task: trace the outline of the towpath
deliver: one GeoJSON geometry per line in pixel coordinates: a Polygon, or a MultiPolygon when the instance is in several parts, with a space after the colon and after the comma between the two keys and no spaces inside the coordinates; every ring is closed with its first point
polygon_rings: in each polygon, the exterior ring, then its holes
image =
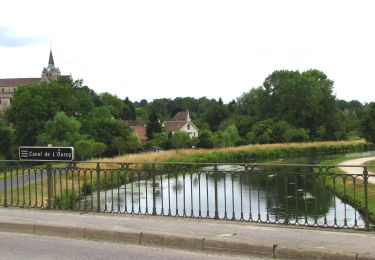
{"type": "MultiPolygon", "coordinates": [[[[349,174],[359,174],[359,175],[363,174],[363,168],[361,167],[349,167],[352,166],[359,166],[363,165],[367,162],[375,160],[375,156],[371,156],[373,157],[366,157],[353,159],[344,161],[338,164],[340,166],[339,169],[340,169],[346,173],[349,174]]],[[[374,170],[375,168],[373,168],[368,170],[370,176],[368,180],[369,183],[375,184],[375,175],[374,170]]]]}

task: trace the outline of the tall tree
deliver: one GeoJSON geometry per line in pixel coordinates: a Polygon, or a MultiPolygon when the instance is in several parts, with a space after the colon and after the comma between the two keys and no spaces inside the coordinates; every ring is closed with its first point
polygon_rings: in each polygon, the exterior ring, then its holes
{"type": "Polygon", "coordinates": [[[122,119],[127,120],[134,120],[136,119],[136,115],[135,108],[132,102],[126,96],[126,99],[124,101],[124,106],[122,110],[121,117],[122,119]]]}
{"type": "Polygon", "coordinates": [[[158,114],[154,111],[152,111],[149,116],[149,119],[146,126],[146,135],[149,140],[153,138],[154,133],[161,133],[162,131],[162,127],[159,118],[158,114]]]}
{"type": "Polygon", "coordinates": [[[46,122],[44,127],[44,131],[38,135],[37,140],[37,144],[42,145],[52,144],[56,146],[71,146],[79,140],[84,139],[84,138],[80,133],[81,124],[76,118],[67,116],[64,112],[57,112],[53,119],[46,122]]]}
{"type": "Polygon", "coordinates": [[[0,157],[2,156],[7,159],[11,159],[12,155],[12,148],[14,141],[15,138],[14,137],[13,130],[10,128],[5,126],[1,126],[0,124],[0,157]]]}
{"type": "Polygon", "coordinates": [[[375,103],[371,103],[367,111],[363,117],[361,121],[361,135],[368,141],[375,143],[375,103]]]}
{"type": "Polygon", "coordinates": [[[6,111],[6,118],[15,127],[16,142],[20,145],[35,145],[37,136],[44,131],[44,124],[53,118],[57,112],[62,111],[68,116],[80,117],[84,117],[91,113],[93,106],[92,98],[84,93],[86,92],[78,88],[74,89],[70,82],[51,81],[53,82],[41,82],[25,86],[17,90],[13,97],[11,106],[6,111]]]}
{"type": "Polygon", "coordinates": [[[99,95],[101,96],[100,97],[103,105],[109,107],[114,118],[118,119],[121,118],[125,104],[122,100],[115,95],[114,95],[107,93],[103,93],[99,95]]]}

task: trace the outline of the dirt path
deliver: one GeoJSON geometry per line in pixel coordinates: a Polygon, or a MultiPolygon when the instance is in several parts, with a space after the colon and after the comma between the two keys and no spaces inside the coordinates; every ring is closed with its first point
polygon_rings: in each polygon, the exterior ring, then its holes
{"type": "MultiPolygon", "coordinates": [[[[353,166],[357,165],[360,166],[364,164],[369,161],[375,160],[375,156],[371,156],[373,157],[368,157],[353,159],[341,162],[337,165],[348,166],[353,166]]],[[[363,168],[361,167],[339,167],[341,170],[348,174],[363,174],[363,168]]],[[[375,184],[375,176],[374,169],[373,167],[371,172],[369,169],[369,174],[371,174],[368,179],[369,183],[375,184]]]]}

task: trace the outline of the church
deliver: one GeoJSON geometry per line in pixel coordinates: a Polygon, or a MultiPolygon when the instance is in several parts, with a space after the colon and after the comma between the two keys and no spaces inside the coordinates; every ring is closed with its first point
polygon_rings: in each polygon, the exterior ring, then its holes
{"type": "Polygon", "coordinates": [[[5,110],[10,105],[12,97],[17,87],[22,87],[22,86],[42,81],[51,81],[59,79],[61,77],[67,77],[71,78],[71,76],[61,76],[61,73],[58,67],[55,67],[53,55],[51,49],[50,51],[48,63],[48,66],[43,68],[41,77],[37,78],[10,78],[0,79],[0,111],[5,110]]]}

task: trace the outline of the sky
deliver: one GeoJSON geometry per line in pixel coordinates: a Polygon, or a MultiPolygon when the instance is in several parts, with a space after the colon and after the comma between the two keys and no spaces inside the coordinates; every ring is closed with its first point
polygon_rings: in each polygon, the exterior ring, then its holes
{"type": "Polygon", "coordinates": [[[195,97],[222,98],[226,103],[253,88],[262,85],[265,78],[275,70],[300,70],[319,69],[334,81],[334,94],[340,99],[368,102],[375,101],[375,87],[373,78],[375,66],[375,1],[371,0],[261,0],[226,0],[140,0],[134,1],[122,0],[90,1],[68,0],[62,1],[48,0],[2,0],[0,15],[0,78],[27,77],[40,77],[43,67],[47,66],[49,51],[52,45],[55,64],[63,74],[72,74],[74,79],[83,79],[84,83],[99,93],[108,92],[122,98],[128,97],[133,101],[144,99],[151,101],[156,98],[195,97]]]}

